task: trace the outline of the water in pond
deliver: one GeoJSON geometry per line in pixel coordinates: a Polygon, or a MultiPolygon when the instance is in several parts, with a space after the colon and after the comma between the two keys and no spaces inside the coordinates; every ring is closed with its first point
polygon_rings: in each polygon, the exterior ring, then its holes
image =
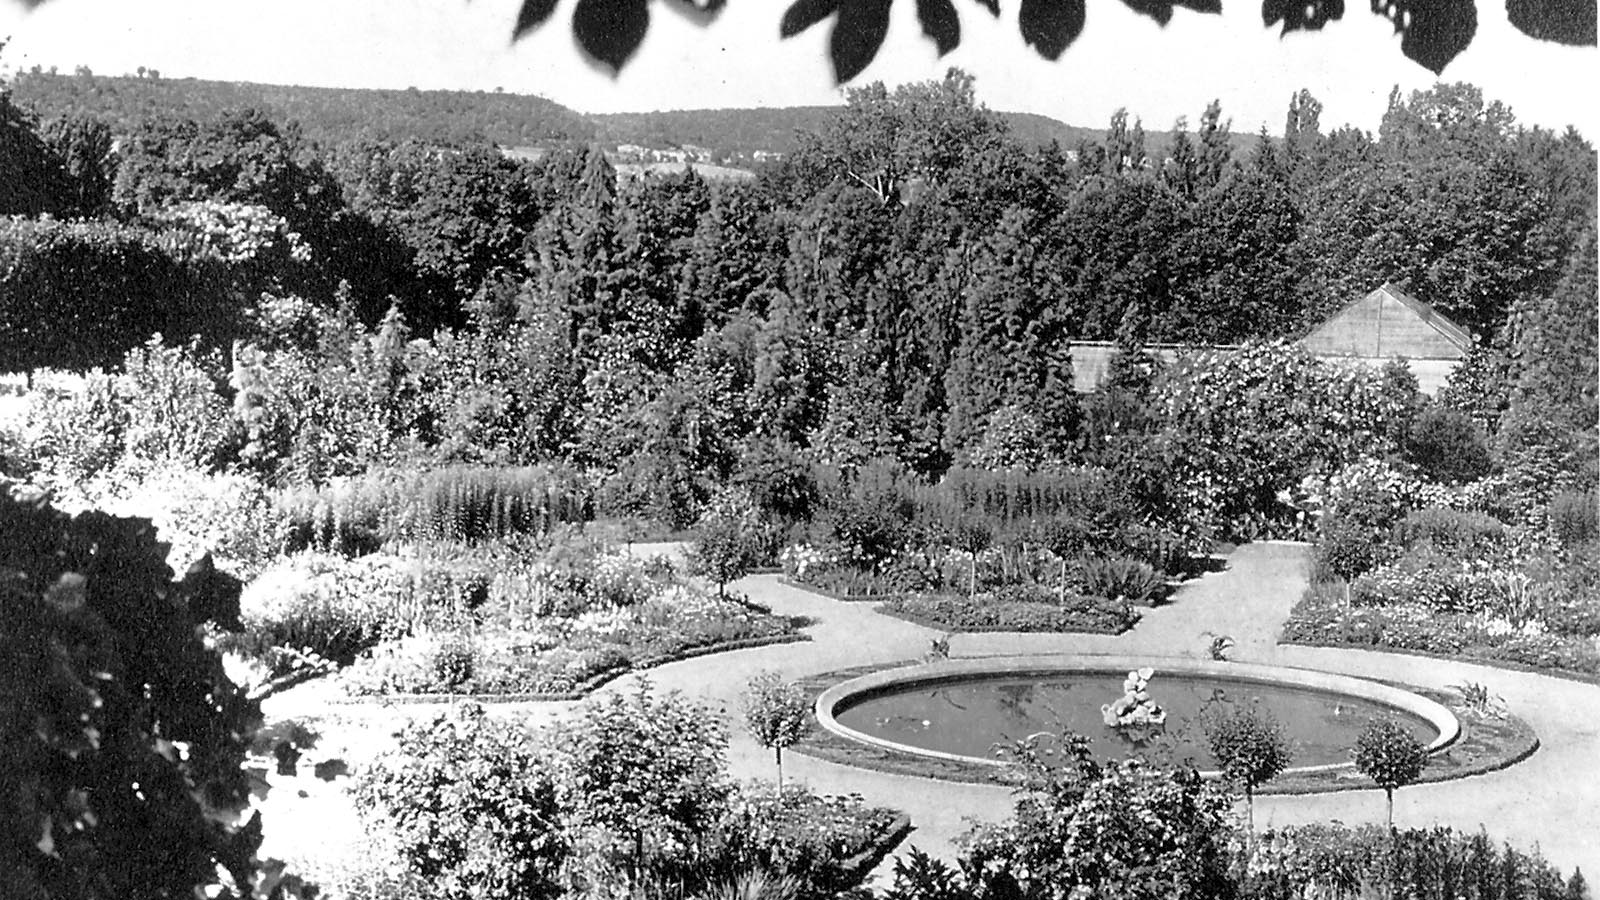
{"type": "MultiPolygon", "coordinates": [[[[976,757],[993,758],[995,745],[1040,732],[1072,731],[1090,738],[1095,755],[1124,754],[1135,746],[1103,721],[1101,708],[1123,694],[1123,675],[1106,673],[1066,673],[1029,677],[983,677],[956,682],[913,684],[872,695],[835,711],[837,721],[856,731],[914,747],[976,757]]],[[[1349,762],[1357,736],[1369,720],[1391,715],[1426,744],[1438,736],[1427,721],[1379,704],[1342,695],[1280,685],[1156,672],[1148,687],[1151,700],[1168,712],[1163,736],[1153,743],[1170,746],[1174,761],[1191,760],[1202,769],[1215,768],[1199,719],[1202,709],[1258,703],[1281,721],[1293,748],[1293,767],[1349,762]]]]}

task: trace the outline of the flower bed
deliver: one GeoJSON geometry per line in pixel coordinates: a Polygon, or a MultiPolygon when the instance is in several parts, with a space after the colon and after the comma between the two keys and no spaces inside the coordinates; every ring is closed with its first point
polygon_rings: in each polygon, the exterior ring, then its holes
{"type": "Polygon", "coordinates": [[[321,668],[344,667],[337,679],[354,696],[474,695],[567,696],[581,694],[619,673],[706,651],[796,638],[796,623],[734,596],[718,597],[684,579],[663,559],[644,559],[606,549],[581,534],[541,545],[433,546],[347,559],[333,554],[303,553],[283,560],[254,583],[242,602],[245,633],[221,639],[233,651],[253,658],[269,678],[282,677],[280,669],[311,659],[321,668]]]}
{"type": "Polygon", "coordinates": [[[794,631],[786,619],[682,587],[634,607],[591,610],[572,618],[553,617],[530,628],[415,635],[375,646],[339,675],[343,688],[357,696],[407,694],[568,695],[592,689],[609,676],[713,648],[752,645],[788,638],[794,631]]]}
{"type": "Polygon", "coordinates": [[[859,795],[835,796],[817,795],[803,788],[786,788],[779,797],[764,785],[752,785],[739,792],[706,841],[713,853],[744,868],[757,868],[780,873],[797,881],[801,897],[837,897],[858,886],[876,864],[896,846],[912,828],[908,817],[891,808],[867,806],[859,795]]]}
{"type": "MultiPolygon", "coordinates": [[[[1536,515],[1510,515],[1504,504],[1488,504],[1493,478],[1451,490],[1419,482],[1413,474],[1391,472],[1381,479],[1364,470],[1344,473],[1331,481],[1322,504],[1312,584],[1292,612],[1283,632],[1284,641],[1319,645],[1369,647],[1567,674],[1588,680],[1600,674],[1600,545],[1591,526],[1571,522],[1558,503],[1536,515]]],[[[1592,519],[1593,494],[1566,497],[1566,505],[1592,519]]]]}
{"type": "Polygon", "coordinates": [[[894,597],[881,607],[881,612],[919,624],[948,631],[1043,632],[1076,632],[1100,634],[1120,634],[1133,626],[1140,616],[1129,604],[1069,595],[1064,605],[1017,591],[1004,591],[972,597],[948,595],[915,595],[894,597]]]}

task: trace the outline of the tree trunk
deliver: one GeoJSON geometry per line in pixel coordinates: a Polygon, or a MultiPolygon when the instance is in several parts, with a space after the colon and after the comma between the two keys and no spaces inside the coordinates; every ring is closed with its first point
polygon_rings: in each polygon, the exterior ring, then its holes
{"type": "Polygon", "coordinates": [[[976,586],[976,562],[977,552],[973,551],[971,557],[969,571],[969,600],[975,598],[976,586]]]}
{"type": "Polygon", "coordinates": [[[1245,790],[1247,806],[1247,834],[1246,843],[1247,855],[1253,851],[1253,845],[1255,834],[1253,815],[1253,791],[1248,785],[1245,790]]]}
{"type": "Polygon", "coordinates": [[[777,769],[777,786],[778,796],[781,802],[783,794],[782,747],[774,747],[776,765],[777,769]]]}

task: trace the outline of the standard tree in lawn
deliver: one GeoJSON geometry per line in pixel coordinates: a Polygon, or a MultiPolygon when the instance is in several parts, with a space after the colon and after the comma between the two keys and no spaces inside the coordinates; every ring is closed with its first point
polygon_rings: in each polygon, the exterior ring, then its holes
{"type": "Polygon", "coordinates": [[[784,682],[776,672],[761,672],[750,680],[741,700],[746,728],[761,746],[773,750],[777,767],[778,791],[781,797],[783,780],[782,751],[803,739],[812,727],[810,715],[811,705],[804,691],[796,684],[784,682]]]}
{"type": "Polygon", "coordinates": [[[1426,747],[1402,726],[1393,720],[1385,718],[1371,722],[1358,737],[1354,753],[1354,761],[1357,768],[1385,790],[1387,802],[1387,824],[1393,828],[1393,797],[1395,789],[1414,783],[1421,775],[1428,761],[1426,747]]]}

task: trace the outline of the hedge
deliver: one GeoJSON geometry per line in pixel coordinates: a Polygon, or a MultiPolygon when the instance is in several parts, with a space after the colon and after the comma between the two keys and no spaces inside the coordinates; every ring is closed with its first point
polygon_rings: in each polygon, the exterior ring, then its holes
{"type": "Polygon", "coordinates": [[[0,370],[21,371],[37,368],[79,369],[116,366],[127,351],[158,332],[177,342],[202,332],[210,342],[226,343],[238,322],[237,310],[229,309],[233,273],[221,262],[185,257],[149,231],[114,223],[0,218],[0,370]]]}

